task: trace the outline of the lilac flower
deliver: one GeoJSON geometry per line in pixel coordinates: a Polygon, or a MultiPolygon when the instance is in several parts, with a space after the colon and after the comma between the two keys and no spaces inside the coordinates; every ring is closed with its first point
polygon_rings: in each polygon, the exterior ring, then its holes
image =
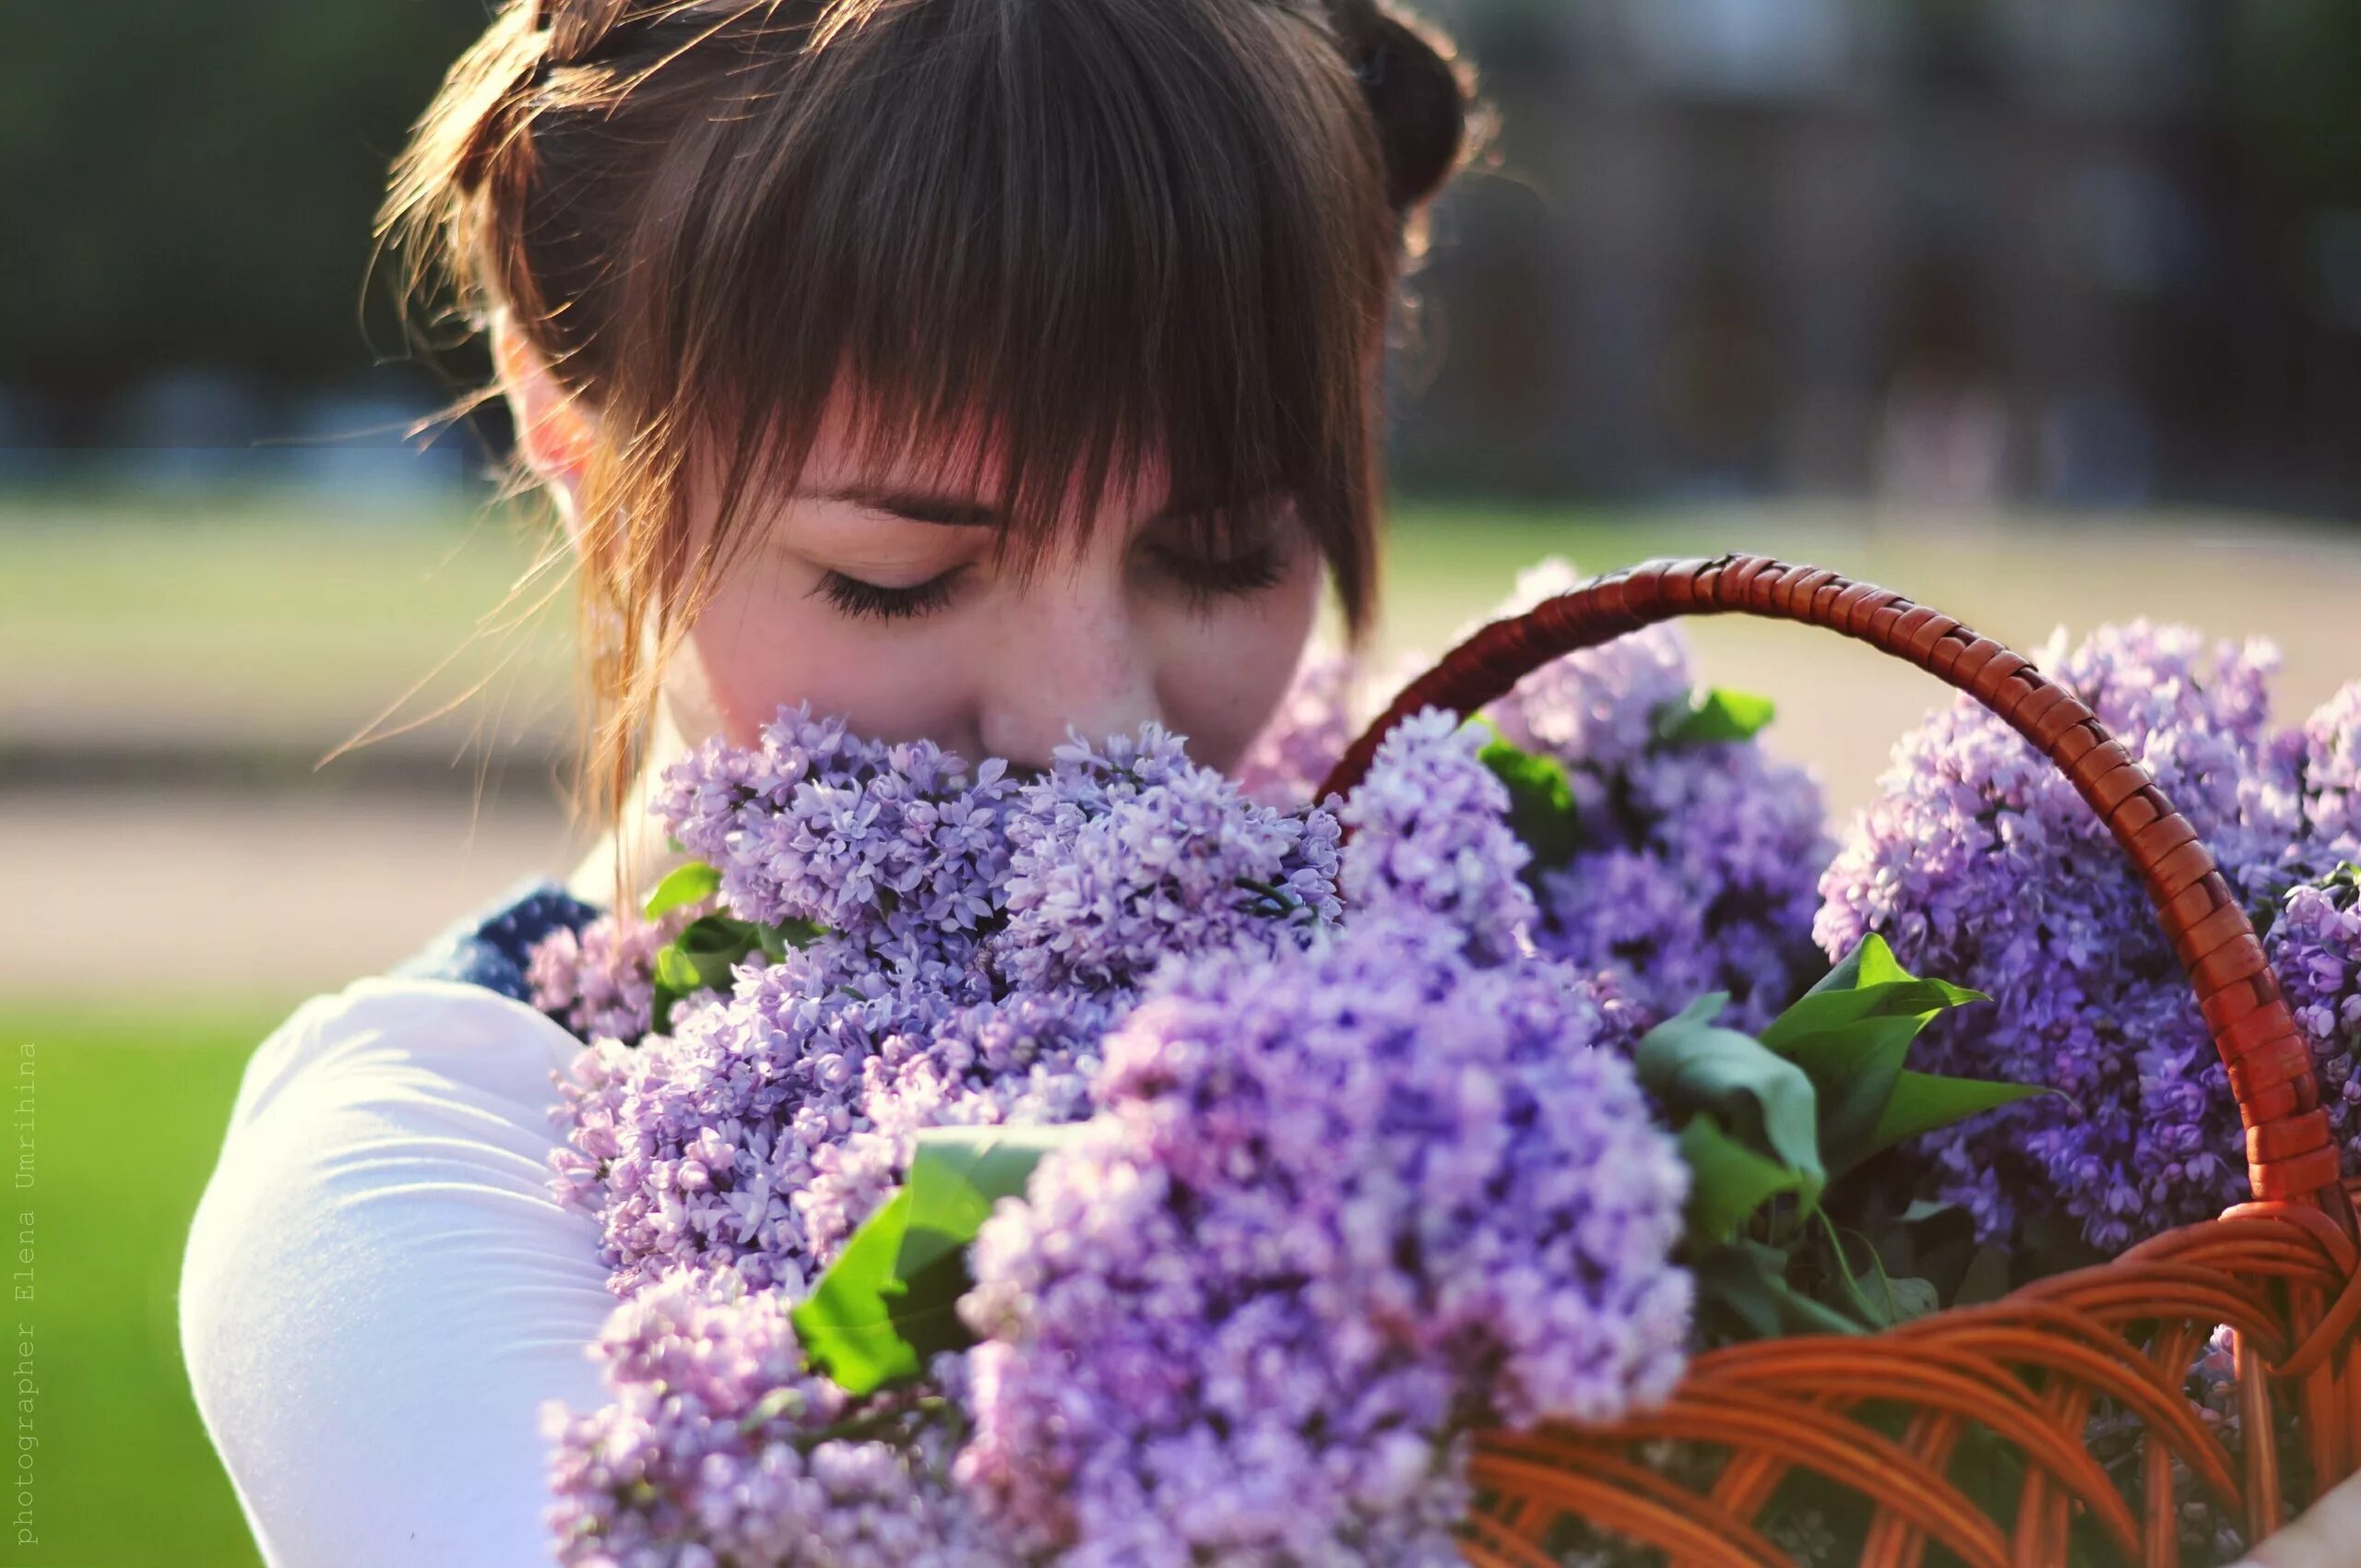
{"type": "MultiPolygon", "coordinates": [[[[683,845],[720,868],[725,906],[741,918],[827,928],[776,962],[741,966],[730,991],[677,1007],[668,1033],[586,1049],[563,1085],[560,1195],[598,1217],[612,1289],[629,1303],[607,1346],[611,1405],[553,1425],[567,1562],[1057,1562],[1063,1563],[1453,1562],[1467,1431],[1479,1420],[1604,1419],[1662,1395],[1679,1373],[1691,1286],[1669,1264],[1686,1176],[1620,1061],[1639,1021],[1614,988],[1529,954],[1534,908],[1502,788],[1455,719],[1430,714],[1391,739],[1351,807],[1352,846],[1335,809],[1258,805],[1159,731],[1062,749],[1050,773],[1019,785],[926,746],[879,747],[788,709],[753,754],[713,747],[670,772],[662,805],[683,845]],[[1072,1122],[1109,1111],[1072,1159],[1072,1184],[1005,1218],[1012,1241],[970,1303],[1002,1336],[930,1371],[942,1397],[852,1405],[804,1376],[780,1314],[904,1177],[917,1133],[942,1123],[1072,1122]],[[1099,1385],[1063,1372],[1066,1354],[1085,1355],[1099,1385]],[[1146,986],[1156,1016],[1126,1024],[1146,986]]],[[[547,958],[554,976],[579,972],[582,944],[547,958]]]]}
{"type": "MultiPolygon", "coordinates": [[[[1997,1004],[1967,1019],[1938,1021],[1923,1048],[1929,1069],[2045,1084],[2060,1091],[1931,1135],[1921,1143],[1940,1196],[1969,1207],[1987,1237],[2009,1238],[2032,1216],[2062,1210],[2094,1247],[2111,1253],[2140,1236],[2209,1217],[2246,1195],[2239,1126],[2225,1076],[2186,982],[2119,849],[2056,769],[1999,721],[1963,697],[1902,740],[1878,801],[1858,821],[1824,880],[1816,935],[1835,955],[1872,930],[1884,933],[1905,964],[1992,993],[1997,1004]]],[[[2153,773],[2242,892],[2273,897],[2312,853],[2301,840],[2308,812],[2297,744],[2269,731],[2266,687],[2277,656],[2263,644],[2212,646],[2191,630],[2138,624],[2103,630],[2068,654],[2060,636],[2041,659],[2153,773]]]]}
{"type": "Polygon", "coordinates": [[[994,1000],[979,969],[919,962],[880,972],[850,943],[831,937],[767,968],[742,972],[736,995],[632,1051],[607,1043],[584,1052],[561,1087],[569,1146],[555,1157],[560,1198],[599,1218],[611,1289],[627,1296],[670,1268],[731,1266],[753,1285],[802,1287],[899,1179],[914,1132],[937,1121],[1066,1120],[1082,1113],[1093,1051],[1118,1004],[1083,994],[994,1000]]]}
{"type": "Polygon", "coordinates": [[[2348,860],[2361,860],[2361,680],[2343,686],[2314,713],[2302,729],[2300,766],[2308,833],[2324,850],[2348,860]]]}
{"type": "Polygon", "coordinates": [[[594,1348],[612,1401],[589,1414],[572,1414],[555,1400],[543,1407],[543,1432],[553,1445],[552,1527],[559,1562],[568,1568],[706,1568],[730,1563],[782,1568],[1014,1568],[1016,1560],[998,1545],[943,1475],[950,1435],[920,1399],[903,1393],[858,1401],[804,1370],[782,1296],[747,1290],[732,1277],[682,1272],[619,1308],[594,1348]]]}
{"type": "Polygon", "coordinates": [[[647,1034],[652,1026],[654,956],[694,920],[712,910],[708,899],[680,909],[654,923],[627,916],[603,915],[576,932],[562,925],[533,948],[526,974],[534,1006],[552,1016],[582,1039],[611,1039],[631,1043],[647,1034]]]}
{"type": "Polygon", "coordinates": [[[1380,743],[1366,778],[1341,810],[1342,821],[1356,834],[1343,866],[1343,891],[1357,917],[1425,915],[1462,930],[1473,950],[1487,959],[1505,959],[1528,944],[1525,933],[1535,917],[1534,900],[1519,877],[1532,855],[1507,825],[1508,790],[1477,758],[1484,734],[1443,710],[1430,708],[1397,724],[1380,743]]]}
{"type": "MultiPolygon", "coordinates": [[[[1557,660],[1534,672],[1484,713],[1508,742],[1561,764],[1572,796],[1578,845],[1568,862],[1528,873],[1539,904],[1476,862],[1514,872],[1531,857],[1496,844],[1470,845],[1452,863],[1470,867],[1466,891],[1446,892],[1440,864],[1406,880],[1401,865],[1381,878],[1474,915],[1480,902],[1498,903],[1477,940],[1508,952],[1512,935],[1588,970],[1605,970],[1650,1012],[1667,1016],[1708,990],[1730,992],[1736,1027],[1761,1027],[1809,986],[1825,966],[1808,935],[1819,874],[1832,853],[1820,791],[1805,770],[1773,762],[1755,741],[1673,744],[1657,734],[1660,711],[1689,700],[1695,683],[1689,646],[1678,628],[1655,625],[1557,660]]],[[[1310,661],[1248,761],[1249,786],[1266,799],[1305,799],[1359,728],[1351,700],[1355,670],[1343,659],[1310,661]]],[[[1420,790],[1464,766],[1382,751],[1401,777],[1371,779],[1359,793],[1359,817],[1449,824],[1462,808],[1456,796],[1418,813],[1420,790]]],[[[1572,567],[1554,560],[1525,572],[1495,615],[1513,615],[1579,583],[1572,567]]],[[[1448,720],[1429,718],[1418,746],[1431,745],[1448,720]]],[[[1466,779],[1451,779],[1451,789],[1486,793],[1466,779]]]]}
{"type": "MultiPolygon", "coordinates": [[[[1818,875],[1832,853],[1819,789],[1805,770],[1771,761],[1757,742],[1671,742],[1658,735],[1658,717],[1668,706],[1688,704],[1695,683],[1688,641],[1676,627],[1657,624],[1564,657],[1534,672],[1488,712],[1509,742],[1562,764],[1574,803],[1577,846],[1567,863],[1540,871],[1536,945],[1584,968],[1607,970],[1652,1014],[1669,1015],[1707,991],[1729,992],[1733,1028],[1761,1028],[1797,997],[1824,968],[1808,935],[1818,875]]],[[[1502,612],[1513,612],[1575,585],[1572,568],[1552,561],[1525,573],[1502,612]]]]}
{"type": "Polygon", "coordinates": [[[1582,980],[1546,961],[1475,968],[1449,926],[1358,916],[1342,933],[1270,960],[1223,954],[1175,968],[1110,1040],[1097,1095],[1109,1113],[1082,1143],[1043,1161],[1025,1206],[1003,1206],[978,1240],[966,1316],[992,1341],[973,1353],[973,1436],[955,1472],[1019,1541],[1074,1563],[1232,1562],[1273,1564],[1451,1562],[1448,1529],[1465,1502],[1463,1435],[1474,1420],[1607,1420],[1665,1396],[1681,1372],[1691,1286],[1667,1260],[1679,1233],[1687,1174],[1610,1041],[1626,1027],[1582,980]]]}
{"type": "Polygon", "coordinates": [[[740,918],[770,924],[799,919],[850,933],[890,958],[957,954],[997,910],[991,898],[1004,872],[1007,849],[997,818],[1012,786],[999,759],[988,760],[969,778],[963,760],[926,741],[893,746],[854,738],[836,719],[816,719],[801,707],[782,709],[753,752],[714,742],[668,769],[654,804],[686,849],[719,868],[724,899],[740,918]]]}
{"type": "Polygon", "coordinates": [[[1266,947],[1309,922],[1335,920],[1338,826],[1332,814],[1314,807],[1296,816],[1247,802],[1234,782],[1186,760],[1178,739],[1151,723],[1137,740],[1112,739],[1102,752],[1075,740],[1057,749],[1050,776],[1025,786],[1005,810],[1009,861],[1006,927],[991,941],[994,963],[1010,982],[1023,989],[1131,987],[1169,953],[1247,945],[1266,947]]]}
{"type": "Polygon", "coordinates": [[[2290,1008],[2312,1049],[2322,1097],[2348,1170],[2361,1169],[2361,872],[2348,866],[2340,872],[2297,885],[2285,896],[2270,926],[2265,947],[2290,1008]]]}

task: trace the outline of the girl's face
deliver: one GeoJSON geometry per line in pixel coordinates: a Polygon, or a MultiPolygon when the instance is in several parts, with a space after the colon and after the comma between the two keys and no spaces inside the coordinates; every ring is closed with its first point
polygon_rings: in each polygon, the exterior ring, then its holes
{"type": "MultiPolygon", "coordinates": [[[[717,734],[747,746],[781,706],[803,702],[878,740],[931,739],[967,757],[1003,756],[1017,766],[1045,766],[1070,727],[1093,742],[1156,720],[1187,739],[1195,760],[1228,771],[1272,714],[1292,677],[1315,615],[1323,575],[1317,553],[1283,498],[1222,555],[1207,555],[1184,518],[1169,515],[1153,468],[1111,486],[1094,517],[1022,577],[993,561],[997,518],[979,496],[948,480],[954,445],[890,471],[864,471],[836,419],[824,422],[797,493],[774,497],[731,557],[664,677],[670,723],[689,744],[717,734]]],[[[503,315],[495,320],[494,347],[528,456],[571,520],[587,434],[585,422],[503,315]]]]}
{"type": "Polygon", "coordinates": [[[744,745],[784,703],[809,702],[815,711],[842,716],[857,732],[886,740],[930,738],[967,757],[1002,756],[1021,766],[1045,766],[1070,727],[1094,743],[1153,719],[1188,739],[1193,758],[1228,770],[1274,711],[1292,675],[1315,615],[1322,577],[1318,557],[1285,501],[1275,501],[1252,530],[1213,554],[1165,507],[1159,474],[1143,470],[1114,485],[1090,521],[1023,576],[993,561],[998,519],[988,503],[924,459],[883,472],[859,469],[836,429],[824,428],[796,494],[779,496],[725,569],[667,676],[667,705],[686,740],[718,733],[744,745]]]}

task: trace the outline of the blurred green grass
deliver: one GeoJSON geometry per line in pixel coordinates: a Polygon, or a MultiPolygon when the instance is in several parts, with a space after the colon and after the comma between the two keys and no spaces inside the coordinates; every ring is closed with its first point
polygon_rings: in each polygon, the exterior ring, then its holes
{"type": "Polygon", "coordinates": [[[154,1000],[128,1005],[94,1001],[6,1005],[6,1044],[33,1047],[38,1162],[34,1187],[15,1192],[10,1224],[28,1209],[34,1215],[34,1300],[12,1302],[19,1335],[29,1324],[38,1354],[36,1544],[23,1545],[10,1529],[0,1562],[33,1568],[248,1568],[258,1560],[228,1482],[198,1421],[179,1353],[175,1297],[183,1246],[198,1197],[214,1163],[246,1058],[285,1010],[268,1003],[215,1003],[193,1011],[154,1000]]]}

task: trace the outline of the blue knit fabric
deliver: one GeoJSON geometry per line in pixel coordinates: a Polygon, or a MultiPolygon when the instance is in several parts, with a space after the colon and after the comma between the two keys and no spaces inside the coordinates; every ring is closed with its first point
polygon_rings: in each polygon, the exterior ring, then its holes
{"type": "Polygon", "coordinates": [[[392,971],[395,977],[455,980],[478,985],[521,1002],[531,999],[525,971],[532,946],[552,932],[564,927],[577,932],[603,911],[566,893],[558,882],[531,877],[516,885],[490,908],[455,922],[415,956],[392,971]]]}

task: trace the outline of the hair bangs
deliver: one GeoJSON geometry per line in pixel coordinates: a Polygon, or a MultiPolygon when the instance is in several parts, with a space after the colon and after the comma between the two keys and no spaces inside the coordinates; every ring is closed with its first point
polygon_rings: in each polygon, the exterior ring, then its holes
{"type": "Polygon", "coordinates": [[[669,218],[677,261],[647,270],[664,292],[639,319],[666,327],[658,355],[682,366],[672,414],[703,426],[727,455],[726,510],[800,481],[825,420],[836,419],[863,463],[883,470],[919,463],[999,513],[1003,556],[1026,570],[1151,471],[1163,484],[1138,502],[1228,542],[1282,499],[1292,504],[1330,567],[1349,618],[1358,626],[1372,593],[1370,530],[1375,434],[1362,386],[1380,342],[1391,282],[1382,163],[1351,76],[1315,17],[1263,0],[1177,8],[1155,0],[879,0],[831,8],[786,65],[701,137],[704,165],[676,185],[698,196],[669,218]]]}

